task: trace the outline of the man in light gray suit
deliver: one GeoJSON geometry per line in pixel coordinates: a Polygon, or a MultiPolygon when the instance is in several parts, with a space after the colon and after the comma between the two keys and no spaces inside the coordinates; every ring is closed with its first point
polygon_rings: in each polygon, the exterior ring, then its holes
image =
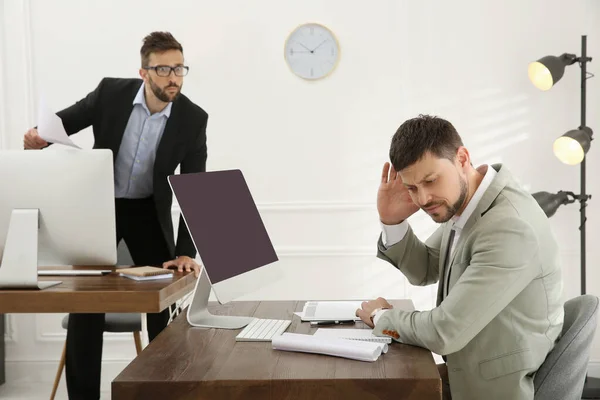
{"type": "Polygon", "coordinates": [[[498,164],[473,167],[470,155],[452,124],[440,118],[422,115],[403,123],[393,137],[390,152],[391,163],[384,166],[377,204],[383,231],[378,243],[378,256],[398,268],[413,285],[427,285],[439,282],[436,309],[411,312],[393,309],[385,299],[364,302],[356,314],[374,329],[374,334],[391,336],[397,341],[426,348],[443,356],[447,364],[439,366],[444,383],[444,397],[456,400],[522,400],[534,398],[533,376],[553,347],[561,331],[563,321],[562,280],[556,243],[547,218],[532,196],[520,187],[505,166],[498,164]],[[424,244],[413,233],[406,219],[420,209],[441,225],[424,244]]]}

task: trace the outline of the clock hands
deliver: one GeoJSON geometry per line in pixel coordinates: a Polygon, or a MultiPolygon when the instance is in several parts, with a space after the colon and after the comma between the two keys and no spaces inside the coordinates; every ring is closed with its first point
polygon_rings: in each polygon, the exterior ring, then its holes
{"type": "MultiPolygon", "coordinates": [[[[300,42],[296,41],[296,43],[297,43],[304,48],[309,52],[313,54],[321,45],[328,41],[328,39],[324,40],[312,50],[310,49],[300,42]]],[[[295,51],[298,53],[306,53],[303,51],[295,51]]]]}
{"type": "Polygon", "coordinates": [[[328,41],[327,39],[323,41],[320,44],[312,50],[311,53],[315,53],[313,52],[317,49],[323,44],[328,41]]]}
{"type": "Polygon", "coordinates": [[[312,53],[313,51],[311,50],[303,44],[300,42],[296,41],[296,43],[297,43],[303,47],[307,50],[312,53]]]}

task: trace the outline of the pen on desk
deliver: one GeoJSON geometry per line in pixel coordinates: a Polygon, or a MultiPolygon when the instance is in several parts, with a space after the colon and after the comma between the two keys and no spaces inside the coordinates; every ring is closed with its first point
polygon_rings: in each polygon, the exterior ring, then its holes
{"type": "Polygon", "coordinates": [[[314,326],[334,325],[350,324],[354,324],[356,322],[353,320],[336,320],[334,321],[311,321],[311,325],[314,326]]]}

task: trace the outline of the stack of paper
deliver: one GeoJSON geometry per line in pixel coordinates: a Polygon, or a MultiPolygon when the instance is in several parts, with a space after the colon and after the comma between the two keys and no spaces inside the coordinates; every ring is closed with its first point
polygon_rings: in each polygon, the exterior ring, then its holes
{"type": "Polygon", "coordinates": [[[388,345],[384,343],[357,341],[345,340],[347,339],[319,337],[311,335],[287,333],[273,337],[272,342],[273,349],[278,350],[322,354],[362,361],[373,362],[377,360],[381,354],[388,352],[388,345]]]}
{"type": "Polygon", "coordinates": [[[388,336],[376,336],[372,333],[372,329],[361,329],[329,328],[319,328],[314,334],[314,336],[324,338],[335,338],[351,340],[358,340],[363,341],[384,343],[388,343],[388,344],[392,342],[392,338],[388,336]]]}
{"type": "Polygon", "coordinates": [[[347,320],[360,320],[360,318],[356,316],[356,310],[361,308],[362,301],[309,301],[305,303],[302,313],[296,313],[300,317],[302,321],[324,321],[347,320]]]}

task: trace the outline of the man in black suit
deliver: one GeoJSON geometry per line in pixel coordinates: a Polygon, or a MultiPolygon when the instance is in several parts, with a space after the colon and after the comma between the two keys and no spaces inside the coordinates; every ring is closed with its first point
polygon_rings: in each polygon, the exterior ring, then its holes
{"type": "MultiPolygon", "coordinates": [[[[182,45],[168,32],[154,32],[145,37],[141,51],[140,79],[104,78],[96,89],[74,105],[57,113],[69,136],[92,125],[95,142],[93,148],[112,149],[114,158],[117,243],[124,240],[136,265],[156,265],[199,273],[199,265],[193,260],[197,252],[181,217],[176,244],[171,215],[172,195],[167,179],[179,164],[181,173],[205,172],[207,153],[206,139],[207,113],[180,93],[184,77],[189,69],[184,64],[182,45]]],[[[100,379],[104,314],[70,314],[66,348],[66,374],[68,391],[70,399],[98,399],[100,394],[100,379]]],[[[154,339],[168,323],[169,309],[157,314],[147,314],[149,340],[154,339]]],[[[24,135],[24,149],[39,149],[49,146],[33,128],[24,135]]]]}

